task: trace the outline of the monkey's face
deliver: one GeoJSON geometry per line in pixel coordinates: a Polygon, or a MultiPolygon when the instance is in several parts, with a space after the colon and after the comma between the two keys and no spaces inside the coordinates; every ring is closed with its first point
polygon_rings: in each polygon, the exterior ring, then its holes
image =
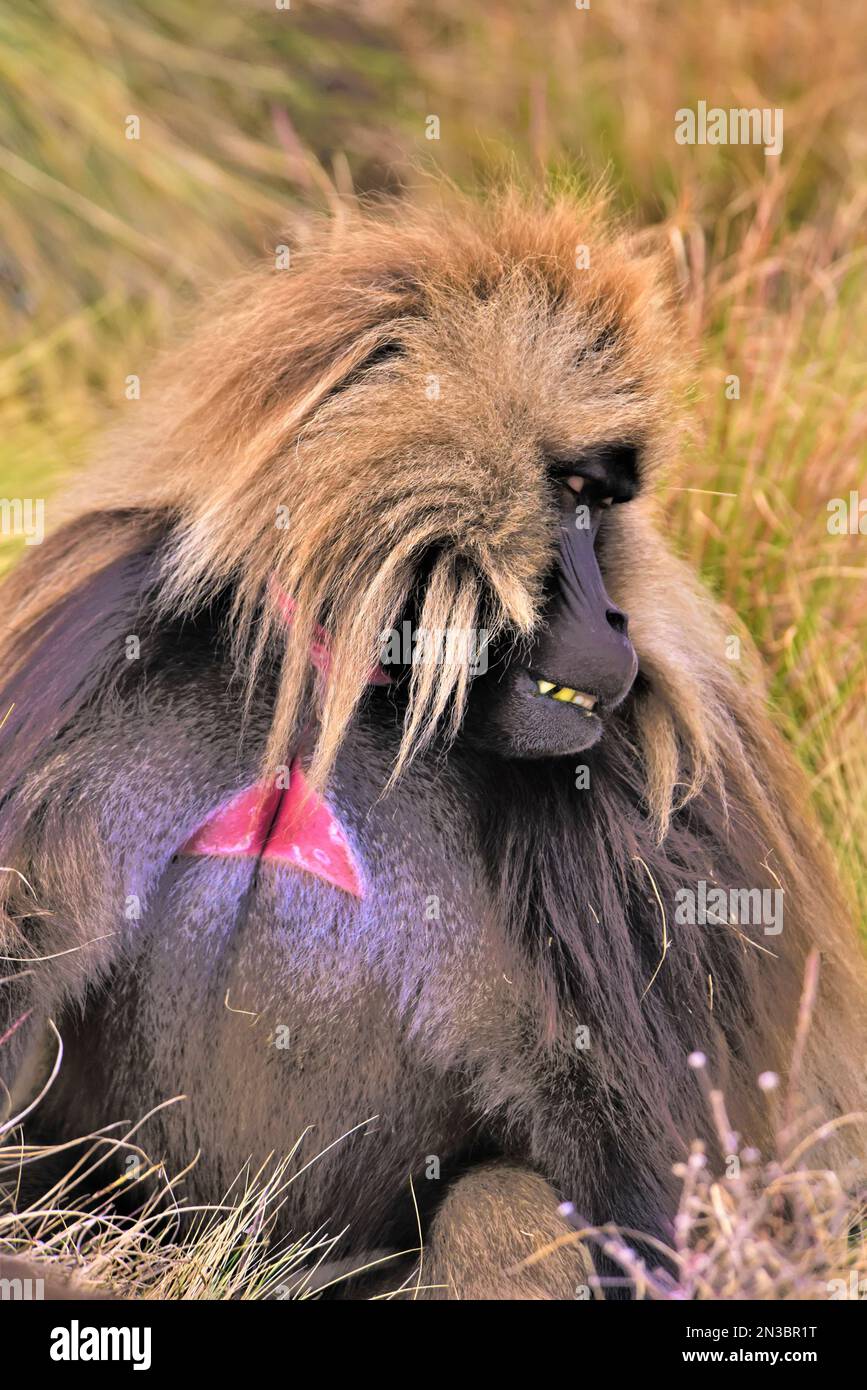
{"type": "Polygon", "coordinates": [[[502,648],[494,651],[490,671],[477,681],[470,700],[466,728],[471,738],[508,756],[537,758],[573,754],[594,745],[604,733],[606,717],[627,697],[637,673],[638,659],[628,636],[628,617],[608,596],[600,562],[604,526],[611,507],[628,502],[635,492],[635,452],[626,446],[600,447],[581,457],[555,465],[550,479],[559,511],[557,560],[547,582],[542,619],[536,636],[526,649],[502,648]]]}
{"type": "MultiPolygon", "coordinates": [[[[654,496],[676,433],[673,397],[679,389],[675,333],[655,260],[608,233],[604,218],[565,201],[542,209],[511,196],[453,219],[448,211],[406,208],[377,219],[360,218],[310,244],[286,271],[244,283],[217,340],[204,328],[160,393],[179,417],[167,444],[158,418],[148,450],[136,443],[137,504],[184,517],[166,563],[173,600],[232,590],[232,622],[282,662],[270,737],[273,755],[282,758],[309,694],[316,706],[318,776],[330,767],[380,660],[388,669],[381,714],[402,727],[394,777],[435,738],[461,736],[518,758],[569,755],[604,738],[608,715],[628,695],[637,667],[622,608],[632,608],[633,634],[649,687],[669,665],[668,648],[690,640],[665,621],[663,550],[654,530],[654,496]],[[327,678],[310,689],[309,650],[323,630],[332,646],[327,678]],[[483,631],[492,635],[484,673],[472,646],[483,631]],[[291,595],[295,614],[288,640],[279,594],[291,595]],[[433,660],[416,660],[415,636],[431,642],[433,660]]],[[[251,686],[259,658],[246,663],[251,686]]]]}

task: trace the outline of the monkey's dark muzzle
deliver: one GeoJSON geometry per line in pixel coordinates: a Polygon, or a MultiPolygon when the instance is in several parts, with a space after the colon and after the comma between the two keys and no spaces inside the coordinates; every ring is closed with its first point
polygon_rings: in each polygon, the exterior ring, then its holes
{"type": "Polygon", "coordinates": [[[608,596],[595,552],[593,530],[576,530],[563,520],[559,563],[538,636],[527,653],[491,672],[490,680],[480,680],[466,728],[475,740],[506,755],[534,758],[568,756],[593,746],[603,735],[605,716],[626,697],[634,681],[639,663],[627,633],[627,617],[608,596]]]}
{"type": "Polygon", "coordinates": [[[562,704],[575,704],[584,714],[603,713],[616,707],[627,695],[635,679],[638,664],[636,654],[628,635],[628,618],[607,593],[595,550],[592,530],[575,528],[564,521],[561,526],[561,546],[556,588],[549,601],[542,630],[532,648],[526,666],[535,697],[562,704]]]}

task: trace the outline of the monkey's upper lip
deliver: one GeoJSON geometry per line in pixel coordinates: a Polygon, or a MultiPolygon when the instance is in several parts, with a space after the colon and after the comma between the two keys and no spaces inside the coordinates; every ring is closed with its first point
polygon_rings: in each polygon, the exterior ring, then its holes
{"type": "Polygon", "coordinates": [[[531,674],[535,687],[535,695],[560,702],[576,705],[589,715],[593,712],[597,703],[597,697],[587,692],[581,691],[569,686],[561,686],[545,677],[539,678],[531,674]]]}

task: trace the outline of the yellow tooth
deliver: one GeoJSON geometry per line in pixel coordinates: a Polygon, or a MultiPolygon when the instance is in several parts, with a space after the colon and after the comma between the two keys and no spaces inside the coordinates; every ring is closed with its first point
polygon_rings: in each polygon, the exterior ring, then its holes
{"type": "Polygon", "coordinates": [[[551,698],[564,702],[571,702],[576,693],[574,689],[567,687],[562,687],[553,694],[551,698]]]}
{"type": "Polygon", "coordinates": [[[544,695],[555,689],[554,683],[546,680],[539,680],[536,682],[539,693],[544,695]]]}

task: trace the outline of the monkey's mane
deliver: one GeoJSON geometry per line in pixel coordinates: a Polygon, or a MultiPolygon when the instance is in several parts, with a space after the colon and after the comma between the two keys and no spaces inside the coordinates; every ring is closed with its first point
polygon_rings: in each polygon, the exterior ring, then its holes
{"type": "MultiPolygon", "coordinates": [[[[140,523],[164,518],[171,536],[163,550],[160,602],[166,610],[190,614],[228,587],[233,593],[232,633],[240,671],[251,687],[268,649],[286,650],[270,751],[280,762],[297,726],[309,681],[307,653],[317,623],[332,634],[333,670],[321,697],[315,777],[326,775],[362,694],[381,634],[402,614],[423,564],[428,579],[420,621],[431,630],[479,625],[527,636],[538,618],[543,577],[553,555],[553,531],[544,481],[546,442],[565,428],[587,446],[616,437],[640,445],[645,477],[656,476],[669,458],[679,370],[656,262],[633,255],[599,200],[539,208],[511,193],[483,206],[453,198],[445,207],[383,209],[315,229],[284,269],[258,268],[217,296],[188,340],[150,377],[99,461],[76,488],[72,514],[102,512],[107,522],[104,554],[96,536],[52,582],[52,594],[100,568],[140,523]],[[296,614],[289,643],[273,580],[294,599],[296,614]],[[590,265],[575,267],[583,247],[590,265]]],[[[429,741],[444,714],[458,728],[468,687],[466,664],[456,652],[451,660],[416,672],[398,770],[429,741]]],[[[690,754],[689,783],[695,785],[713,761],[713,740],[689,695],[700,682],[686,672],[692,643],[679,641],[678,675],[667,695],[683,704],[679,720],[690,754]]],[[[673,790],[673,750],[659,737],[652,778],[653,803],[660,809],[673,790]]]]}

